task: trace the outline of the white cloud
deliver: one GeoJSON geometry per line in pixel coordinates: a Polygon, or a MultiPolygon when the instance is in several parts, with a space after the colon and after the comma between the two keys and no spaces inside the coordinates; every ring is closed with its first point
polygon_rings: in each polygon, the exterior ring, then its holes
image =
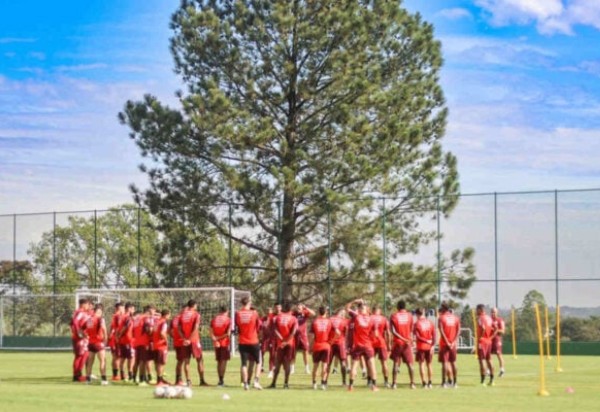
{"type": "Polygon", "coordinates": [[[108,65],[103,63],[94,63],[92,64],[87,64],[71,65],[69,66],[63,65],[55,67],[55,70],[59,72],[73,72],[88,71],[93,70],[104,69],[108,67],[108,65]]]}
{"type": "Polygon", "coordinates": [[[44,80],[38,79],[15,80],[0,76],[0,194],[0,214],[5,213],[108,207],[132,200],[128,185],[133,182],[143,187],[146,179],[136,168],[141,159],[137,146],[127,137],[128,129],[118,123],[117,116],[127,99],[139,100],[146,93],[152,93],[168,104],[177,104],[172,92],[178,88],[174,77],[163,79],[156,78],[137,81],[119,81],[107,82],[78,79],[63,75],[45,75],[44,80]]]}
{"type": "Polygon", "coordinates": [[[476,0],[475,4],[480,7],[490,15],[492,25],[505,26],[515,23],[521,25],[535,23],[539,32],[543,34],[552,34],[557,33],[573,35],[573,27],[579,25],[591,26],[600,29],[600,2],[592,0],[476,0]]]}
{"type": "Polygon", "coordinates": [[[469,10],[462,8],[451,8],[447,9],[444,9],[438,12],[437,14],[442,17],[452,20],[458,20],[464,18],[472,19],[473,17],[469,10]]]}
{"type": "Polygon", "coordinates": [[[30,38],[21,38],[7,37],[3,37],[5,38],[0,38],[0,44],[24,43],[31,43],[36,42],[36,39],[30,38]]]}

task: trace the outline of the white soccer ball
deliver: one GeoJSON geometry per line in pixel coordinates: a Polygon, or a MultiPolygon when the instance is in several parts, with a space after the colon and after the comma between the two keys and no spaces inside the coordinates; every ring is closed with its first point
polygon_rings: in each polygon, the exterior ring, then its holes
{"type": "Polygon", "coordinates": [[[165,396],[163,397],[170,399],[176,398],[177,396],[178,391],[177,390],[175,387],[167,387],[165,391],[165,396]]]}
{"type": "Polygon", "coordinates": [[[181,393],[181,398],[184,399],[191,399],[193,395],[192,389],[188,387],[183,387],[181,393]]]}
{"type": "Polygon", "coordinates": [[[162,386],[159,386],[154,389],[154,398],[158,398],[157,399],[165,397],[166,387],[162,386]]]}
{"type": "Polygon", "coordinates": [[[223,394],[222,397],[222,399],[226,401],[230,400],[230,396],[227,394],[223,394]]]}

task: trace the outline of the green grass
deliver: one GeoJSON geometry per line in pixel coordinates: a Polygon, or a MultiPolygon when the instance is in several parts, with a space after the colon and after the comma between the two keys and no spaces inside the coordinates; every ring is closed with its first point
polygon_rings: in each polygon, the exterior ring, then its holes
{"type": "MultiPolygon", "coordinates": [[[[547,362],[547,387],[550,397],[536,396],[539,386],[539,358],[535,356],[520,356],[516,361],[507,356],[507,374],[492,387],[480,387],[476,359],[471,355],[461,355],[459,359],[459,388],[455,390],[436,388],[430,390],[408,390],[406,368],[402,369],[400,376],[401,387],[395,391],[382,389],[378,394],[369,391],[360,379],[354,393],[348,393],[342,388],[340,374],[331,376],[329,391],[312,391],[309,377],[302,372],[292,376],[290,390],[243,391],[239,384],[239,359],[232,359],[226,379],[227,388],[195,388],[192,400],[153,400],[151,387],[138,387],[123,383],[102,387],[96,382],[90,386],[70,382],[71,355],[64,353],[22,353],[0,352],[0,410],[21,412],[38,411],[148,411],[158,408],[231,411],[293,411],[300,410],[309,412],[393,410],[402,409],[464,411],[558,411],[575,410],[586,411],[597,410],[599,405],[600,357],[562,357],[563,373],[555,373],[555,359],[547,362]],[[221,400],[224,393],[229,394],[231,399],[227,401],[221,400]],[[568,386],[576,391],[570,394],[565,391],[568,386]]],[[[207,354],[208,383],[216,383],[216,376],[212,354],[207,354]]],[[[437,380],[439,376],[439,367],[437,363],[434,370],[437,380]]],[[[173,372],[173,355],[167,370],[173,372]]],[[[265,375],[262,380],[264,387],[269,382],[265,375]]]]}

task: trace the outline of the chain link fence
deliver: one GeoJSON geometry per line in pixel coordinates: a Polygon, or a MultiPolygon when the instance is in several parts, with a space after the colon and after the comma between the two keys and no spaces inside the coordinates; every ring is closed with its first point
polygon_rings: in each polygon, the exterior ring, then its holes
{"type": "MultiPolygon", "coordinates": [[[[563,317],[585,319],[600,314],[596,291],[600,289],[600,189],[589,190],[462,194],[455,208],[446,216],[441,205],[448,199],[439,198],[419,203],[429,205],[418,209],[403,208],[403,199],[367,198],[349,202],[345,209],[332,211],[327,205],[313,223],[312,231],[294,246],[294,274],[285,280],[281,249],[281,203],[273,202],[263,221],[235,204],[216,205],[207,218],[218,223],[194,230],[184,226],[164,226],[142,209],[134,207],[104,210],[0,215],[0,292],[5,298],[28,294],[68,294],[80,288],[193,287],[228,286],[251,291],[258,306],[265,308],[287,293],[296,300],[336,308],[355,296],[367,296],[371,303],[379,304],[389,313],[397,300],[411,295],[414,300],[431,296],[428,307],[435,307],[442,300],[453,299],[465,313],[479,303],[497,307],[507,316],[511,308],[524,309],[532,297],[545,302],[551,310],[560,305],[563,317]],[[454,274],[467,271],[470,264],[474,270],[474,281],[465,296],[456,296],[457,282],[454,274]]],[[[44,334],[63,333],[55,328],[41,328],[44,334]]]]}

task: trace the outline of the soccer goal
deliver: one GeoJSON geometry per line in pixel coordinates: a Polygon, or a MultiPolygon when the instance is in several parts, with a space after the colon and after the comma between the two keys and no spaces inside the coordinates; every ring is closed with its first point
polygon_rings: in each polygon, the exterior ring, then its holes
{"type": "MultiPolygon", "coordinates": [[[[0,295],[0,349],[21,350],[66,350],[71,348],[70,332],[70,321],[76,305],[77,298],[74,293],[68,294],[28,294],[0,295]]],[[[95,294],[90,297],[96,302],[101,302],[107,305],[114,301],[114,296],[107,294],[95,294]]]]}
{"type": "MultiPolygon", "coordinates": [[[[106,321],[108,326],[112,317],[114,304],[118,302],[132,302],[140,311],[145,305],[154,304],[158,310],[170,309],[172,316],[178,313],[181,309],[190,299],[194,299],[197,303],[199,311],[202,317],[202,329],[201,336],[203,349],[208,350],[214,348],[209,332],[210,322],[219,313],[219,308],[223,306],[229,309],[233,328],[233,315],[240,306],[241,299],[245,296],[250,297],[251,293],[230,287],[216,287],[212,288],[183,288],[111,289],[93,289],[77,290],[75,298],[76,302],[83,298],[90,298],[94,303],[99,302],[104,304],[106,321]]],[[[232,334],[231,345],[232,354],[236,349],[236,339],[232,334]]]]}

